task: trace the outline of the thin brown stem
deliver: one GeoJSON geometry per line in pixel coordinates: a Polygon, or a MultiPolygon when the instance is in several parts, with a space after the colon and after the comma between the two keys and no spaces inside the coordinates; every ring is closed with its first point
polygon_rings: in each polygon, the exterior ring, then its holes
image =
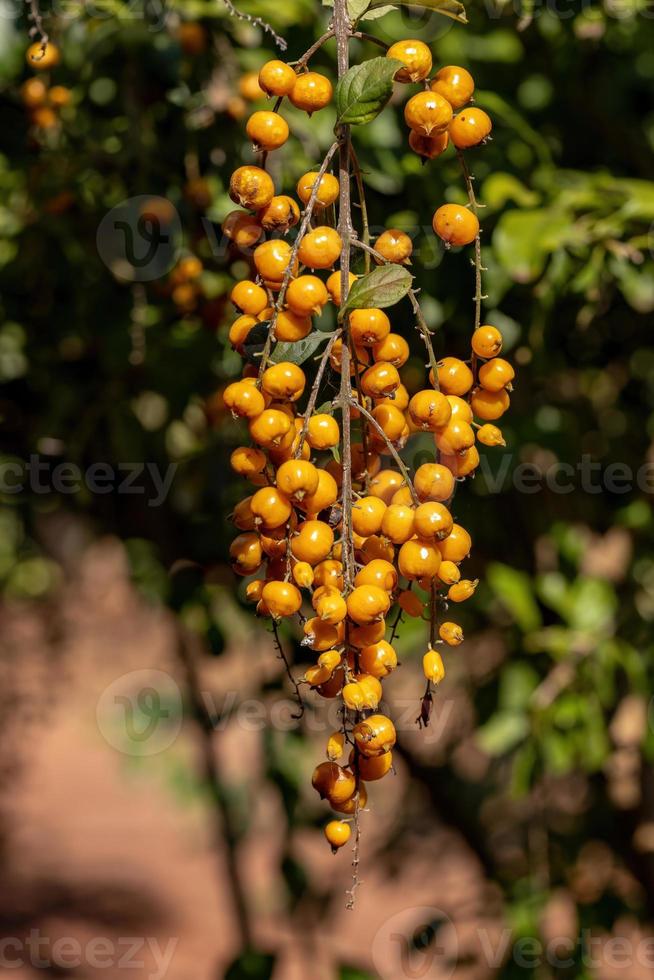
{"type": "Polygon", "coordinates": [[[334,30],[331,29],[326,32],[295,62],[289,63],[295,68],[296,72],[303,70],[311,59],[324,45],[328,41],[334,37],[334,30]]]}
{"type": "Polygon", "coordinates": [[[421,502],[416,492],[410,477],[408,469],[390,440],[373,415],[360,405],[352,398],[352,404],[358,408],[361,413],[368,421],[385,444],[401,472],[405,482],[409,489],[414,503],[417,507],[421,502]]]}
{"type": "Polygon", "coordinates": [[[244,13],[237,9],[231,0],[223,0],[224,3],[230,15],[239,20],[248,22],[254,26],[260,27],[264,32],[269,33],[281,51],[285,51],[288,46],[286,40],[275,32],[271,25],[266,22],[263,18],[244,13]]]}
{"type": "Polygon", "coordinates": [[[297,460],[301,456],[308,429],[310,418],[314,411],[323,377],[331,352],[336,341],[341,336],[341,330],[337,329],[331,336],[323,354],[311,389],[309,400],[306,407],[303,425],[300,434],[294,456],[297,460]]]}
{"type": "MultiPolygon", "coordinates": [[[[475,306],[475,330],[481,325],[481,310],[482,300],[486,298],[482,293],[482,276],[481,245],[480,232],[478,232],[475,239],[474,246],[475,290],[474,300],[475,306]]],[[[470,207],[477,218],[481,206],[477,200],[474,189],[474,179],[470,172],[462,150],[457,150],[457,155],[463,175],[470,207]]]]}
{"type": "MultiPolygon", "coordinates": [[[[361,214],[361,239],[363,243],[369,246],[371,242],[367,205],[362,172],[354,147],[350,144],[350,156],[353,172],[357,186],[357,193],[359,206],[361,214]]],[[[365,253],[365,272],[370,273],[371,259],[370,254],[367,250],[365,253]]]]}
{"type": "Polygon", "coordinates": [[[298,683],[292,673],[288,659],[284,651],[279,635],[278,626],[274,618],[272,621],[272,631],[276,650],[279,658],[283,663],[288,677],[294,688],[295,696],[299,709],[299,714],[291,715],[294,719],[298,720],[302,718],[306,710],[306,706],[303,700],[298,683]]]}

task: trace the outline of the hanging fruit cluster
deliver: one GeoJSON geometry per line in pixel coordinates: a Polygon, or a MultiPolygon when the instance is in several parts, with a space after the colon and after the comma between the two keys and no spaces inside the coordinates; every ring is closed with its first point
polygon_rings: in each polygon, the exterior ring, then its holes
{"type": "Polygon", "coordinates": [[[387,628],[390,615],[422,617],[430,623],[428,647],[422,661],[427,684],[420,719],[428,725],[432,690],[445,676],[442,650],[462,643],[462,629],[444,613],[474,594],[477,583],[460,570],[472,547],[469,533],[453,519],[452,502],[457,482],[474,474],[480,460],[476,444],[505,445],[496,422],[508,408],[513,369],[500,355],[503,337],[495,326],[481,324],[481,260],[477,203],[462,151],[485,141],[492,130],[488,115],[470,104],[475,84],[466,69],[449,65],[432,74],[432,54],[423,42],[408,39],[391,46],[386,55],[349,69],[347,44],[352,32],[342,0],[336,0],[333,30],[322,41],[337,37],[339,69],[336,139],[319,168],[299,176],[295,196],[279,193],[266,169],[267,156],[289,140],[289,126],[280,112],[284,98],[309,114],[325,108],[335,96],[328,78],[307,68],[307,56],[294,66],[274,59],[263,66],[257,82],[276,102],[273,109],[251,114],[246,129],[261,160],[234,170],[229,194],[240,207],[225,218],[224,232],[240,249],[252,249],[252,277],[235,284],[230,297],[239,314],[230,327],[230,342],[247,359],[242,377],[224,390],[225,405],[249,427],[249,442],[233,451],[230,465],[253,489],[236,507],[232,519],[240,532],[230,547],[235,572],[247,578],[246,595],[262,617],[299,617],[306,645],[317,657],[302,679],[318,696],[342,700],[342,728],[329,737],[325,760],[314,769],[313,786],[341,818],[328,823],[324,832],[334,851],[347,843],[367,800],[366,784],[391,772],[396,733],[392,720],[380,711],[383,681],[398,664],[387,628]],[[394,83],[422,85],[404,107],[411,148],[429,161],[453,145],[460,158],[469,205],[444,204],[435,211],[432,227],[448,248],[475,243],[476,294],[470,360],[438,356],[407,267],[413,248],[410,236],[392,228],[371,242],[366,226],[354,227],[350,195],[358,188],[359,214],[365,214],[364,187],[351,137],[352,128],[374,117],[391,95],[394,83]],[[415,326],[428,355],[429,378],[423,389],[409,394],[400,373],[411,352],[407,338],[415,326]],[[400,454],[414,434],[432,434],[435,458],[411,473],[400,454]],[[333,303],[336,327],[332,334],[317,331],[313,319],[333,303]],[[407,297],[414,313],[393,322],[385,310],[407,297]]]}
{"type": "MultiPolygon", "coordinates": [[[[70,104],[72,97],[71,90],[62,85],[49,86],[38,76],[26,80],[21,87],[21,98],[29,114],[31,123],[36,127],[44,130],[56,128],[59,124],[61,110],[70,104]]],[[[56,67],[60,60],[59,49],[49,41],[45,49],[40,42],[36,42],[27,49],[26,56],[27,65],[35,71],[44,73],[56,67]]]]}

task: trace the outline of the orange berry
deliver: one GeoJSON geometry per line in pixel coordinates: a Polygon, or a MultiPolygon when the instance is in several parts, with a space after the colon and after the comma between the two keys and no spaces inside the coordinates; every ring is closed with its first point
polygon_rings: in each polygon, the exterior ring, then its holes
{"type": "Polygon", "coordinates": [[[442,658],[439,652],[430,648],[423,657],[423,671],[426,678],[431,682],[437,684],[441,682],[445,676],[445,670],[442,658]]]}
{"type": "Polygon", "coordinates": [[[395,544],[403,544],[413,536],[414,532],[414,511],[411,507],[399,504],[391,504],[386,509],[382,523],[382,535],[395,544]]]}
{"type": "Polygon", "coordinates": [[[292,573],[293,579],[298,587],[308,589],[314,584],[314,571],[308,563],[304,562],[298,562],[293,566],[292,573]]]}
{"type": "Polygon", "coordinates": [[[448,500],[453,496],[455,485],[454,478],[448,469],[437,463],[420,465],[414,476],[414,486],[420,501],[432,501],[443,502],[448,500]]]}
{"type": "Polygon", "coordinates": [[[370,483],[370,494],[383,500],[387,505],[391,503],[391,499],[397,490],[404,486],[404,479],[398,471],[388,469],[379,471],[373,478],[370,483]]]}
{"type": "Polygon", "coordinates": [[[389,318],[382,310],[372,308],[370,309],[355,309],[350,315],[350,329],[352,338],[355,344],[360,344],[364,346],[372,346],[383,340],[390,332],[391,326],[389,318]]]}
{"type": "Polygon", "coordinates": [[[300,316],[306,316],[314,314],[320,314],[329,298],[325,284],[318,277],[311,275],[303,275],[291,281],[286,294],[286,303],[293,312],[300,316]]]}
{"type": "Polygon", "coordinates": [[[404,112],[404,117],[408,126],[419,135],[429,137],[441,133],[448,128],[452,118],[452,108],[448,101],[438,94],[430,91],[424,91],[415,95],[407,102],[404,112]]]}
{"type": "Polygon", "coordinates": [[[262,389],[273,398],[284,401],[296,401],[302,394],[305,388],[306,380],[304,373],[299,366],[291,362],[281,362],[266,369],[262,377],[262,389]]]}
{"type": "Polygon", "coordinates": [[[314,569],[314,582],[317,587],[324,586],[342,590],[343,586],[343,567],[341,562],[332,559],[328,559],[317,564],[314,569]]]}
{"type": "Polygon", "coordinates": [[[359,664],[362,670],[374,677],[380,679],[388,676],[397,665],[397,656],[393,647],[383,639],[375,643],[365,646],[360,650],[359,657],[359,664]]]}
{"type": "Polygon", "coordinates": [[[279,113],[264,110],[253,113],[246,125],[247,134],[257,148],[267,151],[271,151],[280,147],[289,139],[289,128],[287,122],[279,113]]]}
{"type": "MultiPolygon", "coordinates": [[[[326,283],[326,287],[333,302],[340,307],[341,303],[341,271],[337,270],[329,276],[326,283]]],[[[358,278],[354,273],[350,272],[348,278],[350,288],[352,284],[358,278]]]]}
{"type": "Polygon", "coordinates": [[[246,380],[231,383],[226,389],[223,396],[225,404],[235,417],[255,418],[263,412],[266,406],[264,397],[255,385],[246,380]]]}
{"type": "Polygon", "coordinates": [[[274,59],[265,63],[259,71],[258,80],[259,85],[263,92],[270,96],[282,97],[288,95],[294,87],[297,77],[293,68],[280,60],[274,59]]]}
{"type": "Polygon", "coordinates": [[[332,100],[333,90],[331,82],[324,76],[316,72],[307,72],[297,76],[292,89],[288,94],[291,102],[297,108],[312,113],[325,107],[332,100]]]}
{"type": "MultiPolygon", "coordinates": [[[[404,415],[398,408],[391,404],[376,406],[371,413],[391,443],[397,442],[401,437],[406,423],[404,415]]],[[[380,453],[386,451],[386,446],[381,439],[379,442],[380,453]]],[[[377,433],[373,430],[372,434],[373,438],[378,439],[377,433]]]]}
{"type": "Polygon", "coordinates": [[[258,218],[263,228],[268,231],[285,232],[300,221],[300,210],[294,199],[287,195],[275,195],[270,202],[258,212],[258,218]]]}
{"type": "Polygon", "coordinates": [[[439,630],[439,636],[447,645],[454,646],[458,646],[463,642],[464,636],[461,627],[457,624],[450,622],[445,622],[440,625],[439,630]]]}
{"type": "Polygon", "coordinates": [[[355,813],[357,809],[364,809],[367,803],[367,791],[364,783],[360,782],[359,787],[358,802],[355,795],[351,798],[343,803],[335,803],[330,800],[331,805],[334,810],[338,812],[350,815],[355,813]]]}
{"type": "Polygon", "coordinates": [[[38,78],[30,78],[21,85],[20,91],[22,100],[25,106],[32,109],[44,104],[46,100],[48,93],[46,86],[42,80],[38,78]]]}
{"type": "Polygon", "coordinates": [[[331,591],[315,598],[313,603],[315,611],[322,621],[332,624],[337,624],[345,620],[347,613],[347,607],[345,599],[337,591],[331,591]]]}
{"type": "Polygon", "coordinates": [[[388,751],[379,756],[368,758],[360,755],[356,759],[354,750],[350,753],[349,762],[350,766],[354,768],[355,764],[361,779],[367,782],[379,780],[385,776],[392,768],[392,752],[388,751]]]}
{"type": "Polygon", "coordinates": [[[501,431],[497,426],[487,423],[480,427],[477,432],[477,440],[484,445],[489,447],[506,446],[506,442],[501,431]]]}
{"type": "Polygon", "coordinates": [[[343,803],[352,797],[356,791],[356,780],[352,772],[333,762],[322,762],[314,771],[312,778],[312,786],[319,794],[322,799],[328,798],[333,803],[343,803]]]}
{"type": "Polygon", "coordinates": [[[231,466],[234,471],[240,475],[248,479],[263,472],[266,465],[266,458],[264,453],[260,450],[253,447],[239,447],[232,452],[230,459],[231,466]]]}
{"type": "Polygon", "coordinates": [[[432,68],[432,56],[429,47],[420,40],[408,39],[394,43],[386,52],[386,57],[401,61],[405,67],[398,70],[394,76],[396,81],[404,83],[418,82],[427,78],[432,68]]]}
{"type": "Polygon", "coordinates": [[[238,350],[245,342],[252,328],[256,325],[257,321],[253,316],[244,315],[237,318],[230,326],[228,337],[231,345],[238,350]]]}
{"type": "Polygon", "coordinates": [[[468,532],[458,524],[454,523],[451,531],[447,538],[438,542],[437,546],[443,559],[449,561],[456,563],[463,561],[469,554],[472,546],[472,541],[468,532]]]}
{"type": "Polygon", "coordinates": [[[452,143],[459,149],[466,149],[477,145],[488,138],[492,130],[492,122],[488,114],[478,107],[470,107],[456,115],[449,126],[449,133],[452,143]]]}
{"type": "Polygon", "coordinates": [[[475,435],[473,430],[469,423],[456,419],[450,421],[447,426],[435,433],[434,440],[440,452],[449,455],[455,455],[464,452],[475,444],[475,435]]]}
{"type": "Polygon", "coordinates": [[[458,582],[461,577],[461,573],[457,565],[451,561],[445,560],[441,562],[438,573],[438,577],[443,584],[448,585],[452,585],[458,582]]]}
{"type": "Polygon", "coordinates": [[[475,88],[473,76],[464,68],[457,66],[447,66],[440,69],[431,82],[431,89],[446,99],[454,109],[460,108],[468,103],[472,97],[475,88]]]}
{"type": "Polygon", "coordinates": [[[345,631],[343,623],[335,625],[324,623],[317,617],[313,617],[306,622],[302,628],[306,638],[302,645],[308,645],[313,649],[317,651],[327,651],[343,642],[345,631]]]}
{"type": "Polygon", "coordinates": [[[364,585],[355,588],[347,597],[347,608],[349,618],[358,625],[368,625],[383,618],[390,607],[390,598],[385,591],[376,586],[364,585]]]}
{"type": "Polygon", "coordinates": [[[370,675],[364,675],[366,683],[358,679],[356,681],[347,683],[343,688],[342,693],[342,697],[345,705],[348,709],[357,711],[368,710],[374,710],[378,707],[382,697],[382,687],[378,680],[370,675]]]}
{"type": "Polygon", "coordinates": [[[433,217],[433,228],[435,232],[446,244],[454,246],[461,246],[469,244],[474,241],[479,232],[479,221],[471,209],[455,204],[445,204],[438,208],[433,217]]]}
{"type": "Polygon", "coordinates": [[[485,421],[494,421],[501,417],[509,407],[510,399],[508,392],[504,389],[496,392],[492,392],[480,387],[473,389],[471,397],[471,407],[475,416],[485,421]]]}
{"type": "Polygon", "coordinates": [[[291,260],[292,248],[288,242],[278,239],[273,239],[258,245],[254,253],[254,262],[258,272],[265,281],[282,282],[289,266],[291,260]]]}
{"type": "Polygon", "coordinates": [[[261,88],[258,77],[257,71],[248,71],[239,79],[239,92],[242,97],[247,100],[253,102],[262,98],[265,94],[261,88]]]}
{"type": "Polygon", "coordinates": [[[466,450],[455,455],[440,455],[441,463],[451,471],[454,477],[461,479],[472,474],[476,470],[479,465],[480,460],[478,450],[474,445],[466,450]]]}
{"type": "Polygon", "coordinates": [[[361,626],[351,626],[348,635],[348,640],[351,646],[361,648],[381,641],[384,637],[386,629],[385,619],[382,619],[375,623],[361,626]]]}
{"type": "Polygon", "coordinates": [[[268,299],[266,291],[259,285],[249,280],[244,280],[235,284],[231,292],[230,297],[233,304],[243,313],[255,317],[265,309],[267,305],[268,299]]]}
{"type": "Polygon", "coordinates": [[[342,247],[341,237],[335,229],[327,226],[318,226],[304,236],[300,244],[298,254],[299,261],[304,265],[314,269],[324,269],[331,268],[340,256],[342,247]]]}
{"type": "Polygon", "coordinates": [[[275,328],[275,335],[277,340],[285,342],[293,342],[303,339],[311,332],[312,326],[312,322],[310,317],[301,317],[289,310],[283,310],[278,313],[275,328]]]}
{"type": "Polygon", "coordinates": [[[278,469],[276,475],[276,482],[279,489],[294,500],[302,500],[305,496],[315,494],[319,485],[319,471],[312,463],[301,459],[285,461],[278,469]]]}
{"type": "Polygon", "coordinates": [[[424,431],[434,431],[445,426],[449,423],[451,415],[451,407],[444,394],[440,391],[426,389],[418,392],[410,399],[408,409],[411,420],[416,427],[424,431]]]}
{"type": "Polygon", "coordinates": [[[287,414],[276,409],[267,409],[251,421],[249,427],[250,435],[254,442],[266,448],[275,448],[281,445],[291,432],[293,425],[287,414]]]}
{"type": "Polygon", "coordinates": [[[461,580],[457,583],[452,584],[448,592],[448,599],[453,602],[463,602],[470,598],[474,593],[479,583],[479,580],[461,580]]]}
{"type": "Polygon", "coordinates": [[[460,396],[448,394],[446,397],[451,407],[451,420],[462,421],[471,423],[473,419],[472,411],[468,402],[460,396]]]}
{"type": "Polygon", "coordinates": [[[389,362],[380,361],[374,364],[365,371],[361,377],[360,387],[365,394],[373,398],[381,398],[392,394],[398,387],[400,383],[400,377],[396,367],[389,362]]]}
{"type": "Polygon", "coordinates": [[[368,537],[373,534],[377,534],[381,529],[383,517],[386,509],[386,505],[380,498],[373,496],[368,496],[360,499],[355,502],[352,507],[352,525],[355,532],[361,536],[368,537]]]}
{"type": "Polygon", "coordinates": [[[306,495],[302,500],[298,502],[298,507],[308,514],[314,515],[329,507],[334,505],[338,497],[338,486],[332,475],[324,469],[318,469],[318,487],[315,493],[310,495],[306,495]]]}
{"type": "Polygon", "coordinates": [[[248,576],[257,572],[263,562],[263,553],[259,537],[256,533],[249,532],[238,535],[232,542],[230,546],[230,556],[233,568],[236,573],[243,576],[248,576]]]}
{"type": "Polygon", "coordinates": [[[256,520],[251,508],[252,497],[250,496],[239,502],[235,507],[234,510],[230,516],[232,521],[239,530],[254,530],[256,525],[256,520]]]}
{"type": "Polygon", "coordinates": [[[251,165],[247,165],[238,168],[231,176],[229,188],[230,197],[242,207],[257,210],[263,208],[270,203],[274,195],[274,185],[271,177],[266,171],[259,167],[251,165]]]}
{"type": "Polygon", "coordinates": [[[409,135],[409,146],[418,154],[427,159],[434,159],[441,155],[447,148],[449,144],[449,135],[447,131],[431,136],[424,136],[412,129],[409,135]]]}
{"type": "MultiPolygon", "coordinates": [[[[320,178],[313,208],[321,209],[326,208],[338,200],[340,187],[338,178],[329,173],[325,173],[320,178]]],[[[296,188],[297,194],[303,204],[308,205],[313,193],[314,187],[319,177],[319,172],[308,172],[301,177],[296,188]]]]}
{"type": "Polygon", "coordinates": [[[37,41],[30,45],[26,53],[26,62],[32,68],[39,71],[51,69],[59,63],[60,59],[60,54],[59,50],[52,42],[48,41],[44,49],[41,41],[37,41]]]}
{"type": "MultiPolygon", "coordinates": [[[[404,413],[407,409],[409,404],[409,395],[405,386],[401,383],[389,398],[375,399],[375,404],[378,406],[385,404],[392,405],[404,413]]],[[[386,341],[382,342],[383,347],[396,335],[390,334],[386,341]]],[[[391,363],[395,363],[396,368],[402,365],[394,362],[393,360],[389,359],[391,363]]],[[[375,360],[385,360],[388,358],[379,358],[375,357],[375,360]]],[[[374,355],[375,349],[372,350],[374,355]]]]}
{"type": "Polygon", "coordinates": [[[274,618],[279,618],[291,616],[298,612],[302,604],[302,595],[296,586],[289,582],[272,581],[267,583],[263,588],[262,597],[263,601],[274,618]]]}
{"type": "Polygon", "coordinates": [[[413,251],[413,243],[410,237],[403,231],[396,229],[389,229],[381,234],[377,239],[375,243],[375,250],[381,254],[387,261],[394,263],[407,263],[409,260],[413,251]]]}
{"type": "Polygon", "coordinates": [[[447,357],[438,362],[438,380],[440,391],[446,395],[452,395],[461,396],[467,393],[471,388],[474,380],[472,372],[468,366],[458,358],[447,357]]]}
{"type": "Polygon", "coordinates": [[[392,749],[396,741],[396,733],[392,721],[384,715],[374,714],[356,724],[352,732],[357,746],[362,755],[367,758],[381,755],[392,749]]]}
{"type": "Polygon", "coordinates": [[[395,588],[397,584],[398,578],[397,572],[392,563],[385,559],[377,558],[373,558],[359,571],[355,577],[354,584],[357,587],[363,585],[374,585],[388,592],[392,592],[395,588]]]}
{"type": "Polygon", "coordinates": [[[250,248],[258,242],[264,232],[258,218],[243,211],[231,211],[224,220],[222,226],[222,230],[226,237],[233,241],[239,248],[250,248]]]}
{"type": "Polygon", "coordinates": [[[508,387],[516,375],[511,364],[502,358],[495,357],[481,366],[479,370],[479,383],[483,389],[492,393],[496,393],[508,387]]]}
{"type": "Polygon", "coordinates": [[[300,524],[297,535],[293,537],[291,544],[291,550],[296,559],[306,562],[314,566],[328,557],[333,545],[334,535],[330,526],[324,522],[317,520],[307,520],[300,524]]]}
{"type": "Polygon", "coordinates": [[[419,506],[415,512],[415,531],[423,540],[436,541],[446,538],[451,532],[453,525],[453,519],[449,510],[441,503],[434,501],[427,501],[419,506]]]}
{"type": "Polygon", "coordinates": [[[496,327],[488,325],[483,325],[476,329],[472,337],[472,348],[475,354],[480,357],[486,359],[492,358],[499,354],[502,348],[503,339],[501,333],[496,327]]]}
{"type": "Polygon", "coordinates": [[[261,599],[262,592],[265,581],[259,578],[258,580],[254,580],[247,584],[245,593],[247,601],[252,602],[259,602],[261,599]]]}
{"type": "Polygon", "coordinates": [[[287,496],[275,487],[267,486],[259,489],[253,496],[250,503],[250,508],[255,517],[255,522],[267,529],[278,528],[289,520],[292,510],[291,504],[287,496]]]}
{"type": "MultiPolygon", "coordinates": [[[[408,359],[410,354],[410,349],[408,343],[401,335],[394,333],[389,333],[383,340],[373,346],[372,350],[374,361],[386,361],[392,364],[397,368],[402,367],[408,359]]],[[[395,407],[402,411],[407,407],[408,401],[408,395],[405,388],[406,400],[406,404],[398,404],[398,388],[394,402],[395,407]]]]}
{"type": "Polygon", "coordinates": [[[405,578],[412,580],[424,577],[431,578],[437,574],[441,561],[441,555],[437,547],[430,542],[417,539],[405,541],[400,550],[398,556],[398,569],[405,578]]]}
{"type": "Polygon", "coordinates": [[[351,829],[349,824],[343,821],[337,820],[332,820],[324,827],[324,834],[334,853],[340,848],[347,844],[351,836],[351,829]]]}
{"type": "Polygon", "coordinates": [[[337,421],[330,415],[324,413],[320,413],[312,416],[309,420],[307,431],[307,440],[311,448],[318,450],[325,450],[338,445],[340,438],[340,430],[337,421]]]}

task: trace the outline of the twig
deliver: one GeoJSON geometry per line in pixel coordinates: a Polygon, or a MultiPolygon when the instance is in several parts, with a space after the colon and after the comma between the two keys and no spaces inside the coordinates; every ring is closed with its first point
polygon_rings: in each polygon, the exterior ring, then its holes
{"type": "Polygon", "coordinates": [[[412,482],[407,468],[396,449],[373,415],[360,405],[352,397],[351,402],[362,414],[374,428],[389,450],[401,472],[405,482],[409,489],[414,503],[417,507],[420,503],[420,500],[416,492],[412,482]]]}
{"type": "Polygon", "coordinates": [[[272,621],[272,631],[277,652],[284,665],[287,675],[293,686],[295,691],[295,696],[299,709],[300,714],[293,714],[291,717],[297,720],[301,719],[305,713],[306,707],[301,694],[298,683],[292,673],[289,662],[285,654],[279,635],[278,626],[274,618],[272,621]]]}
{"type": "Polygon", "coordinates": [[[301,57],[297,62],[291,62],[290,64],[295,67],[296,71],[304,69],[310,60],[324,45],[328,41],[334,37],[334,30],[330,29],[321,36],[301,57]]]}
{"type": "Polygon", "coordinates": [[[26,0],[28,11],[27,16],[32,25],[29,30],[30,37],[39,37],[40,41],[40,49],[39,56],[31,58],[36,62],[41,61],[45,56],[49,42],[49,36],[44,27],[38,0],[26,0]]]}
{"type": "MultiPolygon", "coordinates": [[[[475,288],[474,302],[475,306],[475,330],[481,325],[481,303],[486,297],[482,295],[482,274],[480,230],[475,237],[474,248],[475,288]]],[[[463,174],[470,207],[477,218],[478,211],[481,206],[476,198],[473,183],[474,179],[471,175],[462,151],[457,148],[457,155],[463,174]]]]}
{"type": "Polygon", "coordinates": [[[271,25],[260,17],[241,12],[234,5],[231,0],[223,0],[224,3],[228,10],[230,15],[241,21],[246,21],[255,26],[259,27],[265,32],[270,34],[281,51],[285,51],[288,46],[286,40],[275,32],[271,25]]]}
{"type": "MultiPolygon", "coordinates": [[[[367,205],[364,184],[362,174],[357,155],[351,143],[350,144],[350,157],[357,186],[357,192],[359,205],[361,213],[362,233],[362,242],[367,245],[371,243],[367,205]]],[[[367,250],[365,253],[365,272],[370,273],[371,258],[370,254],[367,250]]]]}
{"type": "Polygon", "coordinates": [[[278,317],[283,307],[286,295],[293,273],[293,268],[299,251],[300,245],[310,223],[319,191],[321,181],[339,145],[336,140],[327,152],[312,188],[311,194],[302,217],[298,233],[294,242],[289,261],[274,309],[262,355],[258,378],[260,382],[267,365],[275,338],[275,330],[278,317]]]}
{"type": "Polygon", "coordinates": [[[337,329],[332,335],[322,355],[318,370],[312,386],[308,403],[305,412],[304,420],[294,455],[295,460],[301,457],[302,452],[308,429],[310,419],[316,404],[322,379],[332,350],[335,343],[341,334],[341,330],[337,329]]]}
{"type": "Polygon", "coordinates": [[[371,34],[359,31],[354,31],[351,36],[358,40],[364,40],[382,47],[386,51],[391,47],[387,43],[371,34]]]}

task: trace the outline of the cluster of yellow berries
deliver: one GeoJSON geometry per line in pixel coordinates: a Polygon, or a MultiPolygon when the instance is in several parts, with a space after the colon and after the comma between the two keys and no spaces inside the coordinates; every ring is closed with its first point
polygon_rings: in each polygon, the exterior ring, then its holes
{"type": "MultiPolygon", "coordinates": [[[[321,407],[301,366],[289,359],[276,361],[272,347],[223,392],[225,407],[248,425],[249,443],[232,451],[231,468],[252,485],[252,492],[236,505],[232,518],[239,532],[230,549],[234,571],[248,580],[245,591],[259,614],[277,620],[298,615],[306,645],[317,657],[302,680],[322,698],[341,698],[343,727],[328,738],[327,759],[314,770],[313,786],[338,814],[350,817],[367,804],[366,784],[391,772],[396,733],[392,721],[380,711],[383,681],[398,665],[396,650],[385,638],[390,610],[431,621],[431,640],[422,662],[428,690],[446,674],[439,646],[457,647],[464,637],[457,623],[436,618],[441,611],[472,596],[478,581],[462,577],[461,566],[471,550],[471,537],[450,511],[457,481],[473,474],[479,463],[478,445],[505,445],[496,422],[508,408],[513,369],[500,355],[503,337],[495,326],[482,325],[473,331],[471,360],[447,357],[435,362],[426,388],[410,393],[399,372],[410,356],[409,346],[382,308],[351,309],[342,336],[333,335],[320,365],[340,374],[347,343],[355,393],[351,413],[361,433],[344,460],[343,420],[321,407]],[[435,457],[410,475],[399,455],[413,434],[432,435],[435,457]],[[353,554],[354,568],[348,576],[348,555],[353,554]]],[[[341,308],[342,270],[336,269],[344,247],[329,208],[340,199],[339,178],[326,168],[300,176],[294,197],[278,194],[265,165],[266,155],[286,143],[290,129],[276,108],[252,113],[246,132],[262,156],[261,165],[242,165],[230,176],[230,198],[242,208],[228,214],[223,232],[240,247],[253,248],[251,278],[235,283],[230,297],[239,314],[229,329],[230,342],[236,350],[247,355],[248,337],[259,324],[271,324],[275,340],[293,344],[311,333],[314,319],[330,303],[341,308]],[[281,237],[306,217],[295,245],[281,237]]],[[[405,111],[412,147],[426,157],[437,157],[451,140],[458,149],[479,143],[490,133],[490,120],[481,110],[464,109],[475,88],[470,74],[460,67],[441,68],[426,90],[410,98],[405,111]]],[[[264,65],[256,81],[264,92],[312,113],[329,104],[333,88],[325,76],[274,60],[264,65]]],[[[473,210],[445,204],[434,216],[435,231],[449,244],[464,244],[476,239],[479,227],[473,210]]],[[[387,52],[404,63],[395,80],[411,82],[427,80],[432,67],[430,50],[420,41],[403,41],[387,52]]],[[[371,250],[378,264],[408,262],[413,246],[408,234],[393,228],[380,235],[371,250]]],[[[347,818],[330,821],[324,832],[334,851],[348,842],[352,830],[347,818]]]]}
{"type": "MultiPolygon", "coordinates": [[[[25,81],[21,87],[21,98],[28,112],[32,124],[41,129],[55,129],[59,124],[59,112],[71,102],[72,94],[69,88],[62,85],[47,86],[41,78],[35,77],[25,81]]],[[[60,55],[55,45],[49,42],[44,53],[40,42],[30,46],[26,54],[26,59],[29,66],[36,71],[46,71],[54,67],[59,63],[60,55]]]]}

